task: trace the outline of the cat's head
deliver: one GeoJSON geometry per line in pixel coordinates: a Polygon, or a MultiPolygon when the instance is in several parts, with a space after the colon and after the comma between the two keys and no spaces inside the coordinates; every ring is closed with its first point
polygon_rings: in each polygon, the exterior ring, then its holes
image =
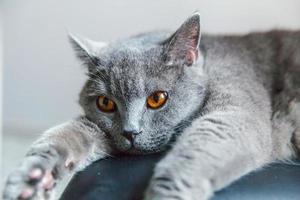
{"type": "Polygon", "coordinates": [[[205,95],[205,79],[202,72],[202,56],[199,49],[200,33],[200,19],[199,14],[195,13],[183,23],[179,29],[173,34],[168,36],[164,33],[151,33],[142,35],[108,44],[101,43],[75,37],[71,35],[70,39],[77,55],[88,69],[88,79],[80,95],[80,103],[89,119],[100,126],[111,140],[113,145],[119,150],[123,152],[140,154],[156,152],[165,149],[172,140],[200,109],[205,95]]]}

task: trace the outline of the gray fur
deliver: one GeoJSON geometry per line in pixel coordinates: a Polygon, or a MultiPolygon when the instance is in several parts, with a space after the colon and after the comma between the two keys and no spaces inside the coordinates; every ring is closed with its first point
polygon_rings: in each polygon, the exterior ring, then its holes
{"type": "MultiPolygon", "coordinates": [[[[39,162],[41,169],[55,171],[61,177],[67,171],[72,172],[85,166],[95,160],[119,151],[134,154],[146,154],[171,149],[166,157],[158,163],[144,199],[151,200],[161,199],[202,200],[209,199],[214,192],[226,186],[249,172],[275,161],[292,159],[300,148],[300,80],[300,31],[273,31],[262,33],[253,33],[241,36],[221,36],[203,35],[200,40],[199,14],[195,13],[173,34],[158,32],[144,34],[105,45],[100,46],[91,41],[70,36],[70,40],[76,51],[77,55],[87,68],[89,77],[80,95],[80,104],[85,112],[85,116],[47,132],[32,148],[20,167],[9,177],[4,193],[4,199],[15,199],[28,184],[24,178],[35,164],[31,159],[47,159],[39,162]],[[157,90],[168,92],[169,96],[167,103],[156,111],[146,107],[146,98],[157,90]],[[98,110],[95,102],[97,97],[103,93],[117,103],[117,111],[113,113],[104,113],[98,110]],[[125,129],[138,131],[142,133],[135,136],[132,143],[121,134],[125,129]],[[71,161],[73,166],[64,165],[71,161]]],[[[45,191],[29,185],[40,193],[45,191]]]]}

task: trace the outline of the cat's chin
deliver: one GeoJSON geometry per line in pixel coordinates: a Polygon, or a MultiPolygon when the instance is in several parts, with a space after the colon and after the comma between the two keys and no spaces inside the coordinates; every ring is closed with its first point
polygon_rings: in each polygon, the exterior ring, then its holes
{"type": "Polygon", "coordinates": [[[166,149],[167,151],[167,147],[165,147],[167,146],[163,147],[148,149],[140,149],[133,147],[132,147],[129,149],[125,150],[123,149],[121,150],[117,148],[115,150],[115,154],[120,155],[144,155],[153,154],[165,151],[166,149]]]}
{"type": "Polygon", "coordinates": [[[163,149],[147,150],[141,150],[143,151],[135,149],[132,149],[127,152],[127,153],[131,155],[144,155],[158,153],[162,151],[163,151],[163,149]]]}
{"type": "Polygon", "coordinates": [[[163,151],[164,150],[150,151],[144,151],[136,150],[120,151],[118,150],[114,153],[117,155],[122,155],[120,156],[124,155],[126,156],[130,155],[134,156],[135,155],[148,155],[158,153],[163,151]]]}

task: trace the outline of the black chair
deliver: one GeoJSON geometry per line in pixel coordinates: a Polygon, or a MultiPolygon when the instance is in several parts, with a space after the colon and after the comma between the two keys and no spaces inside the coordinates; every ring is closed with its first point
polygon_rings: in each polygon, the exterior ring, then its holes
{"type": "MultiPolygon", "coordinates": [[[[155,154],[146,156],[122,156],[98,161],[87,167],[85,170],[78,173],[74,176],[61,197],[61,200],[137,200],[142,200],[143,195],[153,171],[155,165],[163,155],[161,154],[155,154]]],[[[216,193],[212,200],[300,200],[300,163],[296,164],[273,164],[262,169],[256,171],[245,176],[228,187],[216,193]]]]}

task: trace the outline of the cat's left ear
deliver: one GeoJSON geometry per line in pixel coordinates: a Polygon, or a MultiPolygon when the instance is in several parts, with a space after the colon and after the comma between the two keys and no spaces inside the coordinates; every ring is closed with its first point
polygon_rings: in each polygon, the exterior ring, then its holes
{"type": "Polygon", "coordinates": [[[185,21],[181,26],[168,40],[164,42],[165,48],[165,57],[166,65],[185,65],[190,66],[194,64],[197,60],[199,56],[199,46],[201,33],[200,30],[200,17],[199,13],[195,13],[185,21]]]}
{"type": "Polygon", "coordinates": [[[107,46],[107,44],[106,43],[93,41],[92,40],[77,36],[76,36],[73,34],[69,33],[68,36],[71,44],[75,52],[77,57],[85,64],[89,67],[89,68],[94,67],[99,65],[99,56],[100,52],[103,48],[107,46]]]}

